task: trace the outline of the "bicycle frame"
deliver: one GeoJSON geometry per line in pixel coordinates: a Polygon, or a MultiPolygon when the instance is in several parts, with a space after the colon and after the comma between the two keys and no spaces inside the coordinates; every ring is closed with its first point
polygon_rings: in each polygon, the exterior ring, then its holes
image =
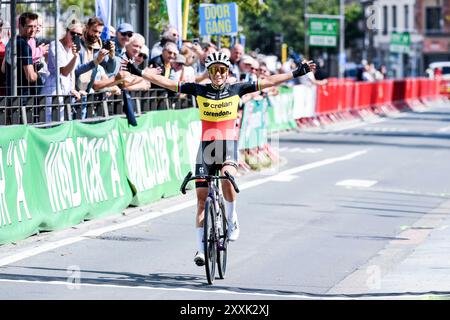
{"type": "Polygon", "coordinates": [[[205,179],[208,185],[208,195],[205,203],[204,230],[205,262],[205,267],[208,283],[212,284],[214,280],[215,268],[216,262],[219,270],[219,275],[221,279],[225,278],[227,255],[227,229],[226,213],[223,198],[219,184],[219,180],[225,179],[230,181],[237,194],[239,190],[232,176],[225,170],[224,176],[216,175],[196,176],[192,176],[192,172],[188,173],[183,182],[181,188],[183,194],[187,193],[185,189],[188,182],[195,179],[205,179]]]}

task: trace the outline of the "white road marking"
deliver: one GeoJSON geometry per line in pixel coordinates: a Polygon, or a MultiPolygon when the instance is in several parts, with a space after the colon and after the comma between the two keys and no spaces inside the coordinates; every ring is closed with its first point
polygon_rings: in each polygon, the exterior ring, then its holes
{"type": "Polygon", "coordinates": [[[375,123],[379,123],[388,120],[386,119],[377,119],[369,122],[365,122],[349,124],[350,125],[339,126],[338,128],[334,128],[330,130],[327,130],[327,132],[337,132],[356,128],[361,127],[375,123]]]}
{"type": "MultiPolygon", "coordinates": [[[[337,162],[351,160],[368,152],[368,150],[361,150],[344,156],[333,158],[323,160],[304,165],[294,168],[283,171],[276,175],[291,175],[316,168],[336,163],[337,162]]],[[[240,190],[244,190],[253,187],[272,181],[274,178],[274,176],[269,176],[271,177],[257,179],[243,184],[239,187],[240,190]]]]}
{"type": "Polygon", "coordinates": [[[275,175],[271,180],[271,181],[282,182],[289,182],[299,177],[292,175],[275,175]]]}
{"type": "MultiPolygon", "coordinates": [[[[137,225],[164,215],[182,210],[197,204],[195,199],[158,211],[151,212],[125,222],[101,228],[88,231],[80,236],[72,237],[54,242],[44,244],[34,248],[26,249],[23,251],[0,259],[0,267],[37,255],[41,253],[59,248],[64,246],[95,237],[105,233],[137,225]]],[[[245,183],[239,187],[242,190],[257,186],[265,183],[272,182],[277,179],[285,179],[282,177],[291,176],[297,173],[332,164],[343,161],[351,160],[368,152],[368,150],[362,150],[339,157],[322,160],[283,171],[277,174],[245,183]]]]}
{"type": "Polygon", "coordinates": [[[108,284],[75,283],[60,281],[16,280],[10,279],[0,279],[0,282],[9,283],[39,284],[46,285],[51,285],[85,287],[98,287],[116,289],[148,290],[167,291],[173,291],[195,293],[205,293],[209,294],[214,293],[219,294],[240,295],[249,296],[272,297],[303,299],[342,300],[350,299],[353,300],[358,297],[363,298],[380,300],[378,299],[396,299],[396,297],[416,299],[422,297],[437,297],[440,295],[426,294],[421,294],[413,295],[409,293],[401,294],[394,296],[387,294],[385,297],[379,294],[373,295],[369,293],[355,294],[313,294],[309,295],[301,294],[285,294],[254,292],[240,292],[223,289],[214,289],[208,290],[177,287],[173,288],[164,288],[144,286],[132,286],[108,284]]]}
{"type": "Polygon", "coordinates": [[[445,132],[446,132],[450,131],[450,126],[446,126],[448,127],[439,128],[441,129],[437,130],[437,132],[442,132],[440,133],[445,132]]]}
{"type": "Polygon", "coordinates": [[[286,147],[282,147],[278,149],[278,152],[289,152],[294,153],[298,152],[299,153],[312,154],[319,153],[323,151],[323,149],[319,148],[301,148],[297,147],[291,148],[286,147]]]}
{"type": "Polygon", "coordinates": [[[376,184],[379,181],[369,180],[364,180],[350,179],[348,180],[344,180],[337,183],[336,182],[336,186],[349,187],[349,188],[353,187],[368,188],[376,184]]]}
{"type": "Polygon", "coordinates": [[[79,236],[68,238],[54,242],[43,244],[38,247],[26,250],[10,256],[0,259],[0,266],[4,266],[39,254],[81,241],[91,238],[99,236],[106,233],[137,225],[164,215],[196,205],[196,200],[192,200],[160,211],[155,211],[122,223],[88,231],[79,236]]]}

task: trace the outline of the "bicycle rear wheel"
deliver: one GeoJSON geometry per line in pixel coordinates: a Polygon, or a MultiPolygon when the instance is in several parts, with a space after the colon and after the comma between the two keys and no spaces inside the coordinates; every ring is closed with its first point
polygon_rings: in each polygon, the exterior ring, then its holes
{"type": "Polygon", "coordinates": [[[215,217],[213,204],[212,199],[208,198],[205,203],[204,229],[204,236],[203,243],[204,241],[205,263],[205,267],[208,284],[213,284],[215,277],[215,268],[217,256],[216,247],[215,231],[214,230],[214,217],[215,217]]]}
{"type": "Polygon", "coordinates": [[[227,247],[228,243],[227,232],[227,228],[226,213],[224,204],[222,199],[219,205],[218,224],[219,224],[218,229],[219,230],[218,235],[219,236],[218,243],[219,249],[218,247],[217,257],[218,271],[220,279],[224,279],[225,278],[227,262],[227,247]]]}

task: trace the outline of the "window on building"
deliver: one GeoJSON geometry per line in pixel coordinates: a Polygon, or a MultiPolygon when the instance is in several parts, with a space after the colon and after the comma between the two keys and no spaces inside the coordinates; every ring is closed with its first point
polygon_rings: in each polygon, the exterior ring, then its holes
{"type": "Polygon", "coordinates": [[[387,6],[383,6],[383,28],[382,33],[383,35],[387,35],[388,31],[388,10],[387,6]]]}
{"type": "Polygon", "coordinates": [[[441,23],[442,19],[442,8],[440,7],[427,7],[426,10],[425,20],[426,32],[429,33],[437,33],[442,31],[441,23]]]}
{"type": "Polygon", "coordinates": [[[395,5],[393,6],[392,7],[392,25],[393,31],[397,31],[397,6],[395,5]]]}
{"type": "Polygon", "coordinates": [[[404,27],[405,31],[408,31],[409,29],[409,5],[404,5],[404,27]]]}

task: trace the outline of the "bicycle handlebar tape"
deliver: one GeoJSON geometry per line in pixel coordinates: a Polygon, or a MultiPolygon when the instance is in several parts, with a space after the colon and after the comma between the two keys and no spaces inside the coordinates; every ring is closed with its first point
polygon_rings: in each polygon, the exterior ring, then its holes
{"type": "Polygon", "coordinates": [[[192,172],[190,171],[185,178],[180,189],[180,192],[181,190],[182,194],[186,194],[186,190],[185,189],[187,184],[190,180],[192,176],[192,172]]]}
{"type": "Polygon", "coordinates": [[[292,72],[294,78],[296,78],[300,76],[302,76],[310,72],[311,70],[308,64],[306,63],[304,63],[299,66],[298,67],[297,69],[292,72]]]}
{"type": "Polygon", "coordinates": [[[235,182],[234,177],[227,171],[224,172],[226,177],[228,178],[231,183],[233,187],[236,192],[237,193],[241,192],[240,191],[236,183],[235,182]]]}

